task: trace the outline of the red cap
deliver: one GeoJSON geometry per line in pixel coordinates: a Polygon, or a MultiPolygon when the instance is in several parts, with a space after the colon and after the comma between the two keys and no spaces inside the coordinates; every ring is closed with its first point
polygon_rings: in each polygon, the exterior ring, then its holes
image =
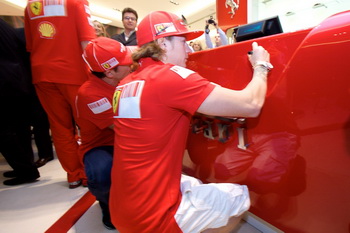
{"type": "Polygon", "coordinates": [[[136,49],[136,46],[125,46],[116,40],[105,37],[98,37],[98,38],[91,40],[86,47],[83,54],[83,58],[89,67],[93,71],[100,72],[104,72],[113,68],[119,65],[131,65],[132,61],[131,57],[132,51],[136,49]]]}
{"type": "Polygon", "coordinates": [[[150,12],[145,18],[144,17],[138,26],[137,35],[138,46],[141,46],[147,43],[155,40],[159,38],[170,36],[184,36],[187,41],[194,39],[202,35],[204,31],[189,31],[183,19],[172,13],[161,11],[150,12]]]}

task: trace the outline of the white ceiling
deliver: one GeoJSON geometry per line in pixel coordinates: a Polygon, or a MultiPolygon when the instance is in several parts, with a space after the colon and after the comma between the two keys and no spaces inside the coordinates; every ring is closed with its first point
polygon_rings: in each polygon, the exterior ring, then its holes
{"type": "MultiPolygon", "coordinates": [[[[136,10],[139,16],[139,20],[152,11],[156,11],[159,10],[173,12],[179,16],[184,15],[191,29],[204,29],[205,24],[205,20],[209,18],[213,14],[215,18],[216,11],[215,0],[153,0],[149,1],[143,0],[89,0],[92,15],[111,20],[109,24],[114,26],[123,27],[121,21],[121,11],[126,7],[130,7],[136,10]]],[[[8,15],[23,16],[23,8],[27,1],[25,0],[0,0],[0,15],[8,15]],[[20,7],[8,1],[16,2],[16,4],[23,5],[20,7]]]]}

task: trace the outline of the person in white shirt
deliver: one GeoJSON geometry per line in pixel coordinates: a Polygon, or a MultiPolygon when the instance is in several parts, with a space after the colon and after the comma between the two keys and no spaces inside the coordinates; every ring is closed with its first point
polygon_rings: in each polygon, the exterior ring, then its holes
{"type": "Polygon", "coordinates": [[[217,24],[213,19],[212,17],[208,20],[206,20],[205,33],[205,39],[207,48],[214,48],[219,47],[224,45],[228,45],[228,41],[226,35],[223,31],[217,24]],[[214,38],[215,38],[214,42],[216,43],[214,44],[213,44],[209,34],[210,30],[208,25],[213,24],[217,31],[217,33],[214,38]]]}

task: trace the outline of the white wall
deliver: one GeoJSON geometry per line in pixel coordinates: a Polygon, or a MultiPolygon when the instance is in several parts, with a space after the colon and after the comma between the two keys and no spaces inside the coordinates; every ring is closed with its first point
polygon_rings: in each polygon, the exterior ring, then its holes
{"type": "Polygon", "coordinates": [[[249,4],[249,11],[248,18],[249,22],[252,22],[278,15],[280,19],[284,32],[288,32],[308,28],[313,27],[317,25],[325,19],[330,16],[336,13],[348,10],[350,10],[350,0],[248,0],[249,4]],[[316,8],[312,7],[318,3],[322,5],[316,8]],[[287,16],[287,12],[291,12],[291,15],[287,16]]]}

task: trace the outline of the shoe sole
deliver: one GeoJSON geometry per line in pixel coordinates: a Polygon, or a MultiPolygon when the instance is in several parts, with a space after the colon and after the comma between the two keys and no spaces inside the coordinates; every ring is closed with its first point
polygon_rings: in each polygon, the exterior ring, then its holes
{"type": "Polygon", "coordinates": [[[69,189],[74,189],[82,185],[82,182],[80,181],[76,181],[74,182],[70,182],[69,185],[69,189]]]}
{"type": "Polygon", "coordinates": [[[25,184],[32,183],[39,181],[37,177],[36,179],[25,181],[18,183],[9,183],[5,181],[12,181],[10,180],[6,180],[2,183],[5,185],[9,186],[13,186],[25,184]]]}

